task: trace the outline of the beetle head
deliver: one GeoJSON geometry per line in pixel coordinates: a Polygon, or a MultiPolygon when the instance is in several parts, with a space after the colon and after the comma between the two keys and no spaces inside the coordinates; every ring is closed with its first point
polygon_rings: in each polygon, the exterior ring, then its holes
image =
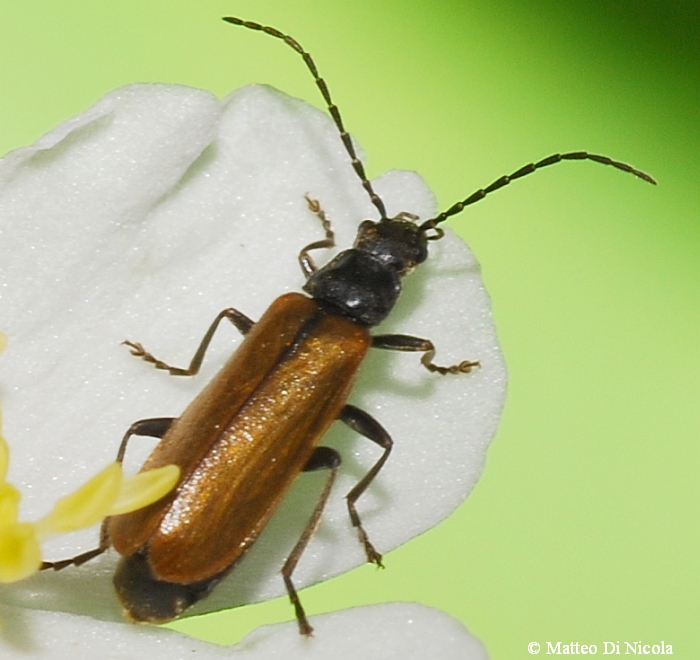
{"type": "Polygon", "coordinates": [[[404,212],[393,218],[384,218],[377,222],[366,220],[359,225],[358,232],[354,245],[355,248],[369,254],[383,264],[397,272],[401,276],[408,274],[418,265],[426,260],[428,255],[427,242],[440,236],[429,236],[426,232],[426,227],[415,223],[417,216],[404,212]]]}

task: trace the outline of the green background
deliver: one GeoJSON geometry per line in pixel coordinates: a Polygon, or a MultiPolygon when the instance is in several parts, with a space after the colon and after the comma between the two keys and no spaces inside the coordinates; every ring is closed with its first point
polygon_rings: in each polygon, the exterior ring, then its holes
{"type": "MultiPolygon", "coordinates": [[[[515,0],[343,0],[173,1],[1,0],[0,5],[0,153],[27,144],[117,86],[137,81],[180,83],[208,89],[220,96],[248,82],[265,82],[320,106],[318,94],[299,58],[277,41],[223,24],[219,16],[233,14],[270,24],[294,35],[313,54],[351,130],[366,150],[372,176],[391,168],[414,169],[426,177],[442,208],[526,163],[558,151],[585,149],[626,160],[659,178],[658,188],[592,163],[567,163],[537,174],[477,204],[452,222],[481,260],[510,374],[509,396],[501,428],[489,452],[485,473],[470,498],[450,520],[387,556],[385,572],[366,567],[303,592],[309,614],[390,599],[417,601],[448,611],[484,641],[493,659],[525,658],[529,641],[597,643],[621,640],[672,644],[676,657],[700,657],[698,553],[699,351],[700,6],[689,2],[515,0]]],[[[178,624],[179,629],[229,644],[259,624],[292,618],[289,604],[282,599],[178,624]]]]}

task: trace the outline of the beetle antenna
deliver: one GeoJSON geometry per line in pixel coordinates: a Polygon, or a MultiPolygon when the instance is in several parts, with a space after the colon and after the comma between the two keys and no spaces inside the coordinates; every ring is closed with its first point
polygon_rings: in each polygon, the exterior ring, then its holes
{"type": "Polygon", "coordinates": [[[320,76],[317,68],[310,54],[304,50],[300,44],[293,38],[272,27],[262,25],[255,22],[247,21],[234,17],[229,16],[222,19],[226,22],[270,35],[283,41],[301,55],[307,67],[310,71],[327,105],[328,110],[340,133],[341,139],[351,159],[352,166],[360,179],[372,202],[379,212],[382,220],[388,219],[383,201],[374,191],[365,173],[363,165],[357,156],[350,137],[344,127],[339,110],[332,100],[326,82],[320,76]]]}
{"type": "MultiPolygon", "coordinates": [[[[651,184],[656,185],[656,180],[648,174],[625,163],[613,160],[606,156],[579,151],[562,154],[554,154],[535,163],[527,164],[508,176],[501,177],[484,189],[479,189],[464,200],[456,203],[448,209],[435,217],[424,222],[420,228],[424,232],[435,228],[437,224],[441,223],[451,216],[458,214],[466,207],[479,201],[489,194],[507,185],[512,181],[533,173],[537,170],[567,160],[590,160],[604,165],[608,165],[638,177],[651,184]]],[[[431,237],[433,240],[441,237],[441,233],[431,237]]]]}

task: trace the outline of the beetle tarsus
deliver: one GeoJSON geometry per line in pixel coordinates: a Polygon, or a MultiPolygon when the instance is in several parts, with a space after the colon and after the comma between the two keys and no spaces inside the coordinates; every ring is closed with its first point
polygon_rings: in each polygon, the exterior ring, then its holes
{"type": "Polygon", "coordinates": [[[470,373],[474,368],[478,368],[481,366],[479,361],[471,361],[465,360],[457,364],[446,367],[437,365],[432,362],[436,350],[432,349],[425,353],[421,358],[422,365],[431,372],[443,375],[452,374],[463,374],[470,373]]]}
{"type": "Polygon", "coordinates": [[[148,352],[145,349],[140,343],[126,340],[121,344],[128,346],[132,355],[140,358],[146,362],[153,364],[158,369],[167,371],[172,375],[192,375],[189,370],[171,366],[164,362],[156,358],[148,352]]]}
{"type": "Polygon", "coordinates": [[[362,525],[358,525],[357,528],[359,539],[364,548],[367,558],[368,563],[373,563],[379,568],[385,568],[385,567],[382,561],[383,555],[377,551],[369,539],[367,534],[362,525]]]}
{"type": "Polygon", "coordinates": [[[40,567],[40,571],[51,569],[55,571],[59,571],[71,565],[79,566],[104,553],[108,549],[108,545],[104,547],[101,546],[92,550],[80,554],[74,557],[67,559],[54,562],[49,562],[43,561],[40,567]]]}
{"type": "Polygon", "coordinates": [[[299,254],[298,260],[304,274],[307,279],[317,270],[314,260],[309,254],[310,250],[331,248],[335,246],[335,236],[330,222],[327,218],[318,200],[312,198],[307,194],[305,197],[308,207],[319,219],[325,232],[325,239],[314,242],[304,247],[299,254]]]}
{"type": "Polygon", "coordinates": [[[306,637],[310,637],[313,636],[313,628],[310,624],[307,618],[304,610],[297,593],[290,578],[286,576],[283,576],[289,595],[290,601],[293,605],[299,629],[300,634],[306,637]]]}

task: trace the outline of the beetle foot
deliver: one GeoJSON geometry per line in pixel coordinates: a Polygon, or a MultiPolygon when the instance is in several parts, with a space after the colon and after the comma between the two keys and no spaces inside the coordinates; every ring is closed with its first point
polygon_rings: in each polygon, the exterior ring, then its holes
{"type": "Polygon", "coordinates": [[[436,365],[432,362],[432,358],[434,355],[434,351],[429,351],[423,355],[421,361],[424,367],[428,369],[431,372],[438,373],[442,375],[453,374],[463,374],[470,373],[475,368],[480,368],[480,362],[465,360],[458,364],[447,367],[436,365]]]}
{"type": "Polygon", "coordinates": [[[40,571],[49,570],[59,571],[71,565],[80,566],[90,560],[102,554],[107,550],[107,546],[101,546],[71,558],[53,562],[42,561],[39,569],[40,571]]]}
{"type": "Polygon", "coordinates": [[[140,343],[126,340],[121,343],[129,347],[131,354],[142,359],[147,362],[153,364],[158,369],[167,371],[172,375],[192,375],[192,370],[171,366],[164,362],[156,358],[148,352],[145,349],[140,343]]]}
{"type": "Polygon", "coordinates": [[[368,535],[362,527],[358,527],[358,534],[360,541],[364,547],[368,563],[372,563],[376,564],[378,568],[384,568],[382,561],[382,554],[377,551],[369,540],[368,535]]]}
{"type": "Polygon", "coordinates": [[[304,615],[303,619],[298,619],[299,632],[303,636],[308,638],[313,636],[313,627],[309,623],[304,615]]]}

